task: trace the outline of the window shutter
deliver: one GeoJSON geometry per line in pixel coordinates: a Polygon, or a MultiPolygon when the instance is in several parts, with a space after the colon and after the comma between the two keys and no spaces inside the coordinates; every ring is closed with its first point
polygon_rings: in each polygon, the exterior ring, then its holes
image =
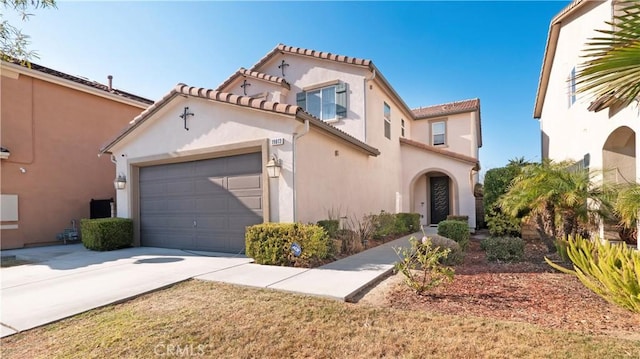
{"type": "Polygon", "coordinates": [[[306,111],[306,92],[303,91],[296,94],[296,101],[297,105],[301,107],[302,109],[306,111]]]}
{"type": "Polygon", "coordinates": [[[339,118],[345,118],[347,114],[347,84],[342,82],[336,85],[336,116],[339,118]]]}

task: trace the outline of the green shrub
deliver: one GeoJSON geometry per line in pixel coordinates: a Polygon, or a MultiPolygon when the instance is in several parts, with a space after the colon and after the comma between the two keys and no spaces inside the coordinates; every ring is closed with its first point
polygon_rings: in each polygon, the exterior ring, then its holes
{"type": "Polygon", "coordinates": [[[316,225],[293,223],[266,223],[247,227],[245,239],[247,256],[251,257],[259,264],[264,264],[286,266],[306,267],[313,266],[332,255],[332,242],[322,227],[316,225]],[[295,256],[292,249],[294,243],[298,244],[302,250],[299,256],[295,256]]]}
{"type": "Polygon", "coordinates": [[[437,234],[453,240],[457,242],[460,246],[463,251],[465,251],[469,243],[470,237],[470,233],[468,225],[466,222],[457,221],[453,220],[445,220],[438,223],[437,234]]]}
{"type": "Polygon", "coordinates": [[[321,220],[317,222],[318,225],[324,229],[330,238],[336,238],[337,234],[337,232],[339,229],[339,220],[335,219],[330,219],[326,220],[321,220]]]}
{"type": "Polygon", "coordinates": [[[124,218],[102,218],[98,219],[81,219],[80,224],[81,237],[83,244],[87,249],[101,251],[106,251],[129,247],[133,244],[133,220],[124,218]]]}
{"type": "Polygon", "coordinates": [[[492,261],[517,262],[522,260],[524,257],[524,252],[525,244],[523,240],[519,238],[507,237],[491,237],[481,241],[481,249],[485,251],[486,253],[487,260],[492,261]]]}
{"type": "Polygon", "coordinates": [[[490,169],[485,174],[483,188],[483,204],[485,209],[493,208],[496,203],[501,196],[506,193],[512,181],[521,171],[521,166],[517,165],[510,165],[503,167],[490,169]]]}
{"type": "Polygon", "coordinates": [[[396,232],[400,234],[407,234],[416,232],[421,229],[420,222],[420,213],[397,213],[396,216],[396,232]]]}
{"type": "Polygon", "coordinates": [[[452,281],[454,276],[454,270],[441,264],[449,253],[448,249],[443,250],[433,245],[431,239],[425,236],[421,242],[414,237],[410,237],[409,241],[412,246],[408,249],[400,248],[394,249],[401,260],[395,264],[395,269],[404,275],[406,284],[420,294],[447,281],[452,281]]]}
{"type": "Polygon", "coordinates": [[[387,237],[396,234],[396,218],[394,214],[383,211],[381,211],[380,214],[370,216],[370,220],[373,225],[373,238],[379,239],[387,237]]]}
{"type": "Polygon", "coordinates": [[[433,247],[438,247],[442,250],[449,250],[448,256],[442,259],[441,263],[445,265],[454,265],[462,263],[464,259],[464,254],[459,244],[456,242],[448,238],[439,236],[430,236],[433,247]]]}
{"type": "Polygon", "coordinates": [[[485,216],[490,235],[496,237],[502,237],[506,236],[511,237],[521,237],[521,219],[509,215],[504,213],[498,208],[490,208],[485,216]]]}
{"type": "Polygon", "coordinates": [[[559,238],[554,241],[556,250],[560,258],[563,262],[570,263],[571,261],[568,255],[568,250],[567,252],[568,245],[568,241],[565,239],[559,238]]]}
{"type": "Polygon", "coordinates": [[[636,313],[640,313],[640,252],[625,245],[619,245],[608,243],[602,243],[598,240],[592,241],[579,236],[574,239],[569,237],[567,247],[567,253],[573,264],[574,270],[567,269],[552,262],[545,257],[548,264],[562,272],[574,275],[588,288],[609,302],[636,313]]]}
{"type": "Polygon", "coordinates": [[[453,220],[460,221],[466,223],[468,223],[469,217],[470,216],[464,215],[447,215],[446,220],[453,220]]]}

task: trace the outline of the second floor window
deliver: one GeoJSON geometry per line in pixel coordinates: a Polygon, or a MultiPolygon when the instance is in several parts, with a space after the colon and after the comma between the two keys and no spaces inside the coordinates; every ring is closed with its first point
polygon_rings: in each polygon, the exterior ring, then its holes
{"type": "Polygon", "coordinates": [[[391,138],[391,133],[390,135],[391,129],[391,110],[389,105],[385,102],[384,105],[384,136],[389,139],[391,138]]]}
{"type": "Polygon", "coordinates": [[[335,85],[312,89],[298,93],[296,97],[297,105],[305,109],[305,111],[321,120],[326,121],[342,118],[346,117],[347,111],[346,99],[347,87],[345,83],[338,83],[335,85]]]}
{"type": "Polygon", "coordinates": [[[439,122],[434,122],[431,124],[432,132],[432,145],[436,146],[439,145],[445,145],[446,143],[446,125],[444,121],[437,121],[439,122]]]}

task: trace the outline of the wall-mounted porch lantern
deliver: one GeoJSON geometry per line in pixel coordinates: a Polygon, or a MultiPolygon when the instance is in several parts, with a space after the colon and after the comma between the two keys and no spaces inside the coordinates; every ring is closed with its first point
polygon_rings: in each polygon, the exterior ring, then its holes
{"type": "Polygon", "coordinates": [[[120,173],[115,179],[114,181],[114,185],[115,189],[120,190],[122,190],[126,188],[126,177],[124,174],[120,173]]]}
{"type": "Polygon", "coordinates": [[[277,178],[280,176],[281,170],[281,160],[279,159],[274,155],[272,155],[271,159],[267,162],[266,167],[269,178],[277,178]]]}

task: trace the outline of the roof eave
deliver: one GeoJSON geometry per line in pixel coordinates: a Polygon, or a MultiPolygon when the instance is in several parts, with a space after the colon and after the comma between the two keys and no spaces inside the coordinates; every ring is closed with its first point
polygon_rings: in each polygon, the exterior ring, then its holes
{"type": "Polygon", "coordinates": [[[376,156],[380,155],[380,151],[377,149],[360,141],[353,137],[345,133],[333,126],[324,122],[305,112],[301,110],[297,113],[296,117],[303,121],[309,121],[310,125],[314,126],[322,130],[327,133],[336,137],[346,142],[353,147],[358,150],[370,156],[376,157],[376,156]]]}

